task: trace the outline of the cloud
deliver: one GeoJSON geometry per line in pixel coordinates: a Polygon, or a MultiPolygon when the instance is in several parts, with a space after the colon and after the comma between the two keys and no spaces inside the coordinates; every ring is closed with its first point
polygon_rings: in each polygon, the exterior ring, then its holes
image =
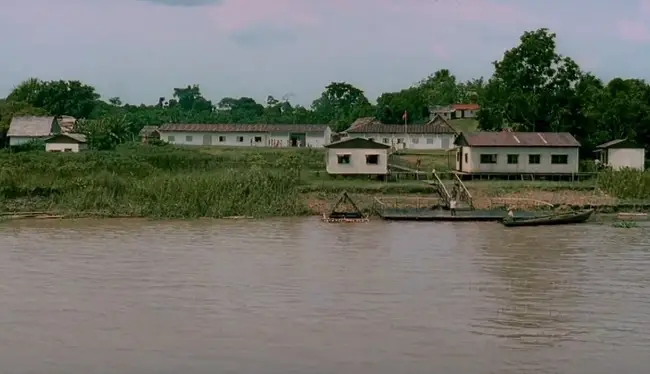
{"type": "Polygon", "coordinates": [[[621,6],[615,2],[600,0],[572,0],[569,8],[563,0],[164,0],[0,0],[3,5],[0,15],[0,34],[13,36],[5,40],[3,51],[11,59],[0,59],[0,95],[28,76],[37,76],[46,79],[80,79],[94,85],[106,96],[121,96],[125,101],[150,102],[174,88],[198,82],[209,98],[244,95],[262,99],[268,94],[280,96],[287,92],[295,92],[294,100],[304,105],[319,95],[327,82],[345,80],[359,86],[371,98],[385,91],[399,90],[439,69],[448,68],[461,80],[493,73],[492,61],[500,59],[504,51],[517,45],[523,31],[546,27],[556,33],[560,53],[573,57],[605,78],[620,74],[649,78],[646,67],[650,61],[650,48],[639,48],[640,43],[650,43],[650,0],[634,0],[632,5],[621,6]],[[57,57],[43,64],[44,55],[57,57]]]}
{"type": "Polygon", "coordinates": [[[210,5],[215,5],[220,4],[223,0],[138,0],[140,1],[169,6],[190,7],[196,7],[210,5]]]}
{"type": "Polygon", "coordinates": [[[624,40],[629,42],[641,44],[650,43],[650,30],[646,24],[639,21],[629,20],[620,21],[618,25],[618,30],[620,37],[624,40]]]}
{"type": "Polygon", "coordinates": [[[265,25],[257,25],[242,29],[233,31],[230,34],[230,39],[236,43],[243,46],[250,47],[270,46],[271,44],[284,43],[288,43],[294,41],[298,38],[298,31],[295,29],[270,25],[265,25]]]}

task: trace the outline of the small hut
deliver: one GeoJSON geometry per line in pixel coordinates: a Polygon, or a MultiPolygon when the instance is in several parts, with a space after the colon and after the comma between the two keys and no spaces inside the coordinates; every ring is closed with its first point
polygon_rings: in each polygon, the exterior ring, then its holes
{"type": "Polygon", "coordinates": [[[147,143],[151,140],[160,140],[160,134],[157,126],[144,126],[142,130],[139,133],[140,138],[143,143],[147,143]]]}
{"type": "Polygon", "coordinates": [[[614,170],[619,170],[625,168],[644,170],[645,166],[645,148],[627,139],[616,139],[600,145],[596,147],[596,151],[600,156],[600,163],[604,166],[610,167],[614,170]]]}

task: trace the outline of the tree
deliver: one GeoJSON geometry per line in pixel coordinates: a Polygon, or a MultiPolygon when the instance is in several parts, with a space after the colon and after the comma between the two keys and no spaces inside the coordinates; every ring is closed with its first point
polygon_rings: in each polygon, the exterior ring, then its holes
{"type": "Polygon", "coordinates": [[[336,131],[340,131],[344,129],[357,118],[373,114],[373,108],[362,90],[346,82],[333,82],[326,86],[320,97],[313,102],[311,107],[314,113],[315,118],[322,123],[329,123],[335,125],[336,131]]]}
{"type": "Polygon", "coordinates": [[[45,109],[50,114],[55,116],[68,115],[78,118],[87,118],[93,111],[98,102],[99,96],[95,91],[94,87],[87,85],[75,80],[69,81],[60,80],[56,81],[42,81],[36,78],[31,78],[16,86],[8,96],[6,100],[16,102],[24,102],[29,104],[34,107],[45,109]]]}
{"type": "Polygon", "coordinates": [[[78,120],[75,126],[75,132],[85,134],[90,148],[97,150],[113,150],[120,144],[134,139],[134,134],[129,131],[130,127],[125,116],[121,117],[108,117],[96,120],[78,120]]]}
{"type": "Polygon", "coordinates": [[[538,30],[526,32],[522,35],[518,46],[506,52],[501,61],[494,62],[495,72],[485,87],[483,95],[478,98],[482,108],[479,114],[480,127],[484,129],[497,129],[514,124],[520,125],[520,130],[533,131],[549,131],[560,130],[563,126],[561,120],[565,114],[564,109],[575,95],[575,86],[581,77],[580,67],[570,58],[561,55],[556,52],[555,34],[544,28],[538,30]]]}

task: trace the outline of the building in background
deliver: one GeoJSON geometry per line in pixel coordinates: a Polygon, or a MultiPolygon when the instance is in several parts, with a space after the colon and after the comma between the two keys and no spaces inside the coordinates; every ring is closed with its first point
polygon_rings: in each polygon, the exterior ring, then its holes
{"type": "Polygon", "coordinates": [[[384,124],[373,117],[366,117],[357,119],[348,129],[344,131],[345,138],[364,138],[388,145],[395,149],[442,150],[453,149],[457,132],[443,117],[437,116],[425,124],[384,124]]]}
{"type": "Polygon", "coordinates": [[[610,167],[614,170],[619,170],[625,168],[641,170],[645,170],[645,148],[638,145],[627,139],[618,139],[607,142],[596,147],[600,156],[599,160],[602,165],[610,167]]]}
{"type": "Polygon", "coordinates": [[[461,133],[455,141],[456,148],[456,156],[455,169],[459,174],[476,175],[484,174],[489,175],[571,175],[579,172],[579,152],[580,144],[570,133],[511,132],[507,131],[500,132],[485,132],[461,133]]]}
{"type": "Polygon", "coordinates": [[[369,175],[384,176],[388,174],[388,157],[390,146],[371,140],[363,138],[348,138],[343,140],[326,145],[327,150],[326,167],[327,173],[331,175],[369,175]]]}
{"type": "Polygon", "coordinates": [[[454,104],[447,106],[434,106],[429,109],[430,115],[430,119],[432,119],[436,116],[440,116],[446,120],[459,119],[471,119],[476,117],[481,107],[477,104],[454,104]]]}
{"type": "Polygon", "coordinates": [[[86,136],[82,134],[70,133],[60,133],[62,134],[57,134],[45,140],[45,150],[48,152],[72,152],[76,153],[87,149],[87,141],[86,136]]]}
{"type": "Polygon", "coordinates": [[[28,143],[32,141],[42,141],[52,136],[52,135],[60,133],[61,131],[57,118],[52,116],[16,116],[18,117],[13,117],[7,134],[10,146],[15,146],[28,143]]]}
{"type": "Polygon", "coordinates": [[[219,146],[280,147],[308,147],[321,148],[330,143],[331,131],[328,125],[306,124],[302,125],[280,124],[168,124],[157,128],[161,140],[178,145],[219,146]]]}

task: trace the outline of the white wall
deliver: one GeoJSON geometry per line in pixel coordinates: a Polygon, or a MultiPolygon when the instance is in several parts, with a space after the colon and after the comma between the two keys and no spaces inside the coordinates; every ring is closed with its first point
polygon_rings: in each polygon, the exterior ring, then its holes
{"type": "Polygon", "coordinates": [[[388,154],[387,149],[328,149],[326,163],[326,169],[329,174],[359,174],[384,175],[388,173],[388,154]],[[366,159],[366,155],[379,155],[378,164],[367,164],[366,159]],[[338,155],[350,155],[350,164],[338,164],[338,155]]]}
{"type": "Polygon", "coordinates": [[[608,155],[608,165],[612,167],[613,170],[619,170],[626,167],[634,169],[645,170],[645,150],[642,148],[635,149],[631,148],[613,148],[611,149],[607,149],[608,155]]]}
{"type": "Polygon", "coordinates": [[[560,173],[565,174],[578,173],[579,169],[579,148],[522,147],[487,147],[483,148],[475,147],[459,147],[456,158],[456,168],[459,169],[460,157],[463,158],[462,167],[461,171],[469,173],[511,173],[515,174],[520,173],[560,173]],[[497,154],[497,163],[493,164],[481,163],[481,154],[497,154]],[[568,160],[567,164],[551,164],[552,155],[567,155],[568,160]],[[529,155],[540,155],[540,164],[529,164],[529,155]],[[518,163],[514,164],[508,164],[508,155],[518,155],[518,163]]]}
{"type": "Polygon", "coordinates": [[[45,148],[47,152],[79,152],[88,148],[86,144],[72,143],[46,143],[45,148]]]}
{"type": "Polygon", "coordinates": [[[35,140],[44,140],[50,137],[51,136],[41,137],[19,137],[13,136],[15,137],[10,137],[9,142],[10,146],[14,146],[28,143],[35,140]]]}
{"type": "Polygon", "coordinates": [[[396,134],[366,133],[362,134],[358,133],[347,134],[349,138],[359,138],[359,137],[371,139],[377,142],[393,146],[393,147],[420,150],[450,149],[454,148],[455,135],[451,134],[410,134],[406,133],[396,134]],[[399,144],[404,144],[404,146],[398,145],[399,144]]]}
{"type": "MultiPolygon", "coordinates": [[[[210,145],[235,147],[239,146],[276,147],[291,147],[289,133],[243,132],[218,133],[212,132],[168,132],[160,131],[161,136],[161,140],[174,144],[181,145],[210,145]]],[[[306,133],[306,146],[320,148],[329,143],[331,131],[329,129],[322,133],[306,133]]]]}

